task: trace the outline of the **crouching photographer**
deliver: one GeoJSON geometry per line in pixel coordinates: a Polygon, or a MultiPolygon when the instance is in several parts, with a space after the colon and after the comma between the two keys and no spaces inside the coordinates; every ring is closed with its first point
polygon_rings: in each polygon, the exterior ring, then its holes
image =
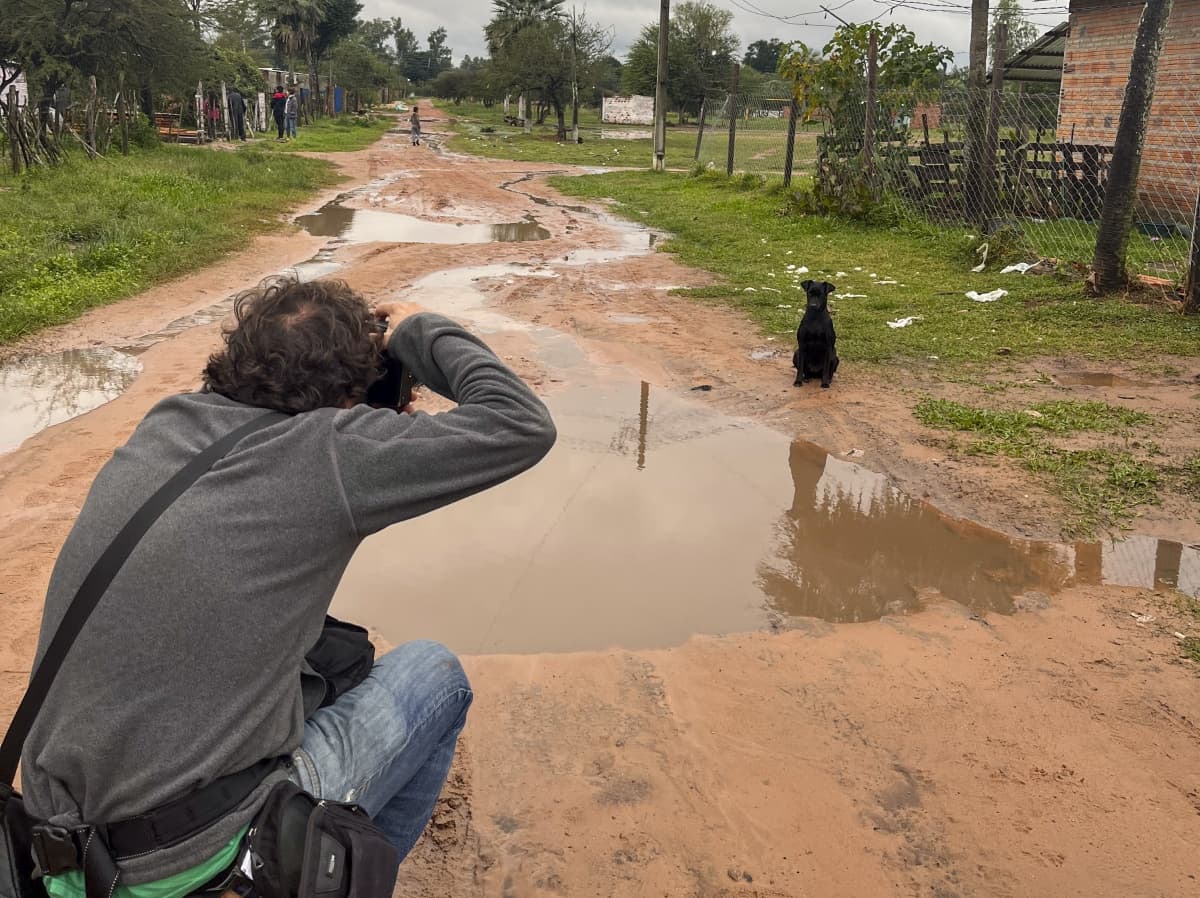
{"type": "MultiPolygon", "coordinates": [[[[99,473],[53,568],[31,686],[0,748],[0,898],[175,898],[188,895],[390,896],[399,863],[419,839],[446,778],[473,694],[461,666],[447,649],[432,642],[408,642],[376,660],[363,632],[325,616],[334,591],[356,548],[366,536],[501,483],[538,463],[556,439],[544,404],[481,341],[448,319],[399,303],[374,309],[342,282],[275,280],[236,298],[234,325],[204,371],[204,390],[159,401],[99,473]],[[434,416],[367,395],[369,386],[399,370],[458,406],[434,416]],[[24,796],[10,788],[19,756],[24,796]]],[[[403,581],[380,585],[401,595],[403,581]]]]}

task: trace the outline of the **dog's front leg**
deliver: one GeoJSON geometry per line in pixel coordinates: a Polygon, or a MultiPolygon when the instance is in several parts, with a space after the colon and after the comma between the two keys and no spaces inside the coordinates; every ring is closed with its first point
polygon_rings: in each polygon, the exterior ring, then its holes
{"type": "Polygon", "coordinates": [[[796,368],[796,376],[794,382],[794,386],[802,386],[805,379],[804,375],[805,367],[803,348],[798,348],[793,357],[793,363],[796,368]]]}
{"type": "Polygon", "coordinates": [[[825,355],[821,381],[822,388],[829,388],[831,384],[831,380],[833,371],[833,365],[834,353],[828,350],[825,355]]]}

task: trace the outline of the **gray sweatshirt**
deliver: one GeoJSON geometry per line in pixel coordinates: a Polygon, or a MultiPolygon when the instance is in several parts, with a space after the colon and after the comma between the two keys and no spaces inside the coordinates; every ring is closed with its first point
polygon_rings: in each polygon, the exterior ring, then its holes
{"type": "MultiPolygon", "coordinates": [[[[361,406],[347,410],[323,409],[289,418],[246,437],[166,511],[134,550],[72,647],[23,750],[22,787],[31,813],[60,824],[101,823],[134,816],[265,758],[286,754],[299,746],[306,710],[300,682],[303,657],[318,637],[335,588],[363,537],[496,485],[535,465],[552,447],[557,433],[546,409],[526,385],[477,339],[441,315],[420,314],[398,326],[388,349],[430,389],[459,403],[449,413],[408,415],[361,406]]],[[[157,404],[98,474],[51,576],[39,642],[38,659],[87,571],[138,507],[198,451],[263,411],[210,393],[176,395],[157,404]]],[[[179,846],[123,863],[124,883],[135,884],[179,873],[215,855],[251,819],[270,787],[264,783],[238,812],[179,846]]],[[[403,582],[384,587],[402,592],[403,582]]]]}

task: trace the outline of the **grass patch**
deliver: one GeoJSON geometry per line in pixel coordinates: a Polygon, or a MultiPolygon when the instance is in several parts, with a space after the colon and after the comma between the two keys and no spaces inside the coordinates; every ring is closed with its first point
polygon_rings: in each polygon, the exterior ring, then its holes
{"type": "Polygon", "coordinates": [[[171,145],[91,162],[76,154],[59,167],[36,169],[18,176],[0,176],[0,342],[11,341],[46,326],[68,321],[88,308],[128,297],[153,283],[212,263],[217,256],[245,245],[253,235],[279,226],[278,214],[336,178],[331,164],[253,145],[234,152],[171,145]]]}
{"type": "Polygon", "coordinates": [[[981,440],[964,445],[955,440],[953,450],[976,455],[1000,455],[1016,460],[1024,469],[1043,477],[1053,491],[1063,499],[1068,511],[1063,530],[1066,537],[1082,537],[1125,525],[1133,518],[1138,506],[1156,503],[1163,473],[1151,463],[1122,448],[1101,447],[1079,450],[1061,448],[1050,442],[1049,435],[1067,436],[1083,432],[1126,435],[1134,428],[1154,423],[1150,415],[1101,402],[1044,401],[1021,410],[979,409],[946,400],[924,399],[914,408],[914,416],[929,427],[979,435],[981,440]]]}
{"type": "Polygon", "coordinates": [[[296,139],[282,143],[275,142],[273,126],[260,139],[262,148],[275,152],[351,152],[367,148],[390,129],[398,125],[399,120],[390,116],[359,117],[351,115],[319,119],[307,125],[298,125],[296,139]]]}
{"type": "Polygon", "coordinates": [[[551,179],[561,192],[587,198],[616,200],[615,212],[674,234],[664,247],[686,263],[723,276],[719,285],[683,293],[699,298],[718,299],[747,312],[766,332],[788,338],[793,334],[803,309],[801,277],[831,280],[838,288],[831,301],[836,311],[840,355],[849,362],[935,361],[945,373],[968,363],[993,362],[998,353],[1015,360],[1063,353],[1097,359],[1200,354],[1200,316],[1182,317],[1166,309],[1115,299],[1090,299],[1077,278],[972,273],[968,233],[907,221],[873,224],[800,214],[776,180],[753,190],[741,179],[634,171],[551,179]],[[1001,286],[1011,293],[998,302],[982,304],[966,300],[965,291],[987,292],[1001,286]],[[919,319],[905,328],[890,329],[886,322],[914,315],[919,319]],[[788,264],[810,269],[800,277],[788,264]]]}
{"type": "Polygon", "coordinates": [[[1168,471],[1177,489],[1192,499],[1200,501],[1200,451],[1185,458],[1179,465],[1169,466],[1168,471]]]}

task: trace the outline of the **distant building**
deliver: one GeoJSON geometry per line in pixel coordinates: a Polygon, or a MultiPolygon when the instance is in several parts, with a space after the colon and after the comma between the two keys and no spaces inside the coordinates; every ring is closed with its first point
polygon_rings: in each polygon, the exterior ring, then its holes
{"type": "MultiPolygon", "coordinates": [[[[4,90],[3,101],[8,103],[9,88],[16,88],[17,106],[28,105],[28,88],[24,75],[18,73],[15,80],[10,83],[4,90]]],[[[15,68],[0,62],[0,83],[8,82],[15,68]]]]}
{"type": "Polygon", "coordinates": [[[622,97],[603,97],[602,114],[602,122],[613,124],[627,124],[650,125],[654,123],[654,97],[634,95],[622,97]]]}

